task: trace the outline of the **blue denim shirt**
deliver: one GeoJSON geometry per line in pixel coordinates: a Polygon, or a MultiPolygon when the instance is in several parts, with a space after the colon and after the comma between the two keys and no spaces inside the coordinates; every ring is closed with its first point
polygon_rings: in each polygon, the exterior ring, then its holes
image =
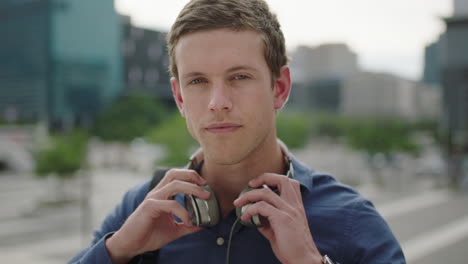
{"type": "MultiPolygon", "coordinates": [[[[406,263],[403,253],[398,242],[395,238],[385,220],[381,217],[372,204],[353,189],[336,181],[333,177],[313,171],[291,156],[295,179],[301,183],[301,189],[304,206],[313,238],[321,254],[328,255],[334,262],[343,264],[362,263],[406,263]]],[[[169,263],[223,263],[226,258],[229,233],[236,217],[234,209],[229,215],[221,220],[217,225],[183,237],[172,242],[159,250],[158,255],[158,263],[162,264],[169,263]]],[[[94,232],[94,238],[90,246],[76,255],[69,263],[112,263],[105,247],[105,239],[118,230],[127,218],[143,200],[148,190],[150,181],[128,190],[122,201],[105,219],[100,228],[94,232]]],[[[268,241],[256,229],[237,224],[234,230],[230,252],[230,263],[235,264],[280,263],[274,254],[268,241]]],[[[175,199],[184,206],[183,195],[176,195],[175,199]]]]}

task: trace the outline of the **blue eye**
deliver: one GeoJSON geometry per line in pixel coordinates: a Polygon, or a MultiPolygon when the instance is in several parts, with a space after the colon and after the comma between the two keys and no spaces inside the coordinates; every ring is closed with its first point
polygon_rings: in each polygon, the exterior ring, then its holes
{"type": "Polygon", "coordinates": [[[193,80],[189,83],[192,84],[199,84],[205,82],[205,80],[201,78],[198,78],[193,80]]]}
{"type": "Polygon", "coordinates": [[[238,75],[234,76],[235,81],[236,80],[241,80],[246,79],[249,77],[245,75],[240,74],[242,75],[238,75]]]}

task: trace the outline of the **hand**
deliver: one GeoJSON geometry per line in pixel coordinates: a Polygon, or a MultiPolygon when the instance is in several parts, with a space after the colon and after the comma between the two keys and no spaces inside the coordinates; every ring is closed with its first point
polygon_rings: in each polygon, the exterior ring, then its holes
{"type": "Polygon", "coordinates": [[[144,200],[130,216],[118,231],[106,241],[106,246],[112,259],[116,263],[125,263],[135,256],[143,253],[149,251],[157,250],[172,241],[185,235],[201,230],[203,228],[193,226],[189,214],[186,209],[171,198],[178,193],[192,194],[203,199],[208,199],[210,194],[197,185],[206,185],[206,181],[196,172],[192,170],[173,169],[168,171],[164,177],[156,187],[148,193],[144,200]],[[181,223],[175,222],[174,215],[183,221],[181,223]]]}
{"type": "Polygon", "coordinates": [[[247,221],[254,215],[258,214],[268,219],[269,224],[258,228],[259,232],[268,239],[277,258],[283,263],[321,263],[322,257],[317,248],[312,237],[305,212],[300,191],[300,183],[281,175],[270,173],[265,173],[249,182],[249,186],[256,188],[264,184],[278,189],[278,194],[268,188],[260,188],[245,193],[234,201],[234,206],[240,207],[249,203],[256,202],[247,207],[240,220],[247,221]]]}

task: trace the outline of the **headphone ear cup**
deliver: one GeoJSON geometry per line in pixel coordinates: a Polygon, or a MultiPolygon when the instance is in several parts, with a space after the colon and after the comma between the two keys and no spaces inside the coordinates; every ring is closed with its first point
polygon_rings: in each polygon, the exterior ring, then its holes
{"type": "Polygon", "coordinates": [[[200,186],[209,192],[210,192],[210,198],[207,200],[199,199],[197,200],[206,201],[207,207],[207,208],[206,212],[209,217],[209,221],[208,221],[206,226],[213,226],[217,224],[219,222],[220,218],[220,214],[219,205],[216,197],[214,192],[212,190],[208,185],[204,186],[200,186]]]}
{"type": "MultiPolygon", "coordinates": [[[[263,226],[261,219],[262,218],[259,214],[252,216],[250,220],[249,221],[245,221],[239,220],[241,223],[242,224],[249,227],[259,227],[263,226]]],[[[249,203],[241,207],[237,207],[236,210],[236,214],[239,219],[240,219],[242,215],[248,207],[255,203],[249,203]]],[[[241,195],[245,193],[254,189],[254,188],[248,186],[248,187],[243,190],[240,194],[241,195]]]]}
{"type": "Polygon", "coordinates": [[[214,193],[209,186],[199,186],[211,193],[209,200],[202,199],[193,195],[185,195],[186,206],[192,220],[192,222],[195,226],[199,226],[210,227],[216,225],[219,221],[220,218],[219,207],[216,197],[214,193]]]}

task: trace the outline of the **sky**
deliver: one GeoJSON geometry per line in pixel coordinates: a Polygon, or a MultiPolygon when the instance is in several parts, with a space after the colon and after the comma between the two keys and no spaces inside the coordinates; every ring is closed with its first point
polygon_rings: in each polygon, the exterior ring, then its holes
{"type": "MultiPolygon", "coordinates": [[[[450,16],[453,12],[453,5],[452,0],[285,0],[267,0],[272,10],[277,14],[285,36],[287,48],[290,52],[299,45],[314,46],[329,43],[346,43],[358,56],[360,65],[363,70],[378,72],[389,72],[411,80],[419,80],[423,71],[424,55],[424,46],[438,39],[439,35],[446,30],[442,18],[450,16]]],[[[134,24],[147,28],[168,31],[179,12],[189,0],[115,0],[118,12],[123,14],[130,15],[134,24]]]]}

